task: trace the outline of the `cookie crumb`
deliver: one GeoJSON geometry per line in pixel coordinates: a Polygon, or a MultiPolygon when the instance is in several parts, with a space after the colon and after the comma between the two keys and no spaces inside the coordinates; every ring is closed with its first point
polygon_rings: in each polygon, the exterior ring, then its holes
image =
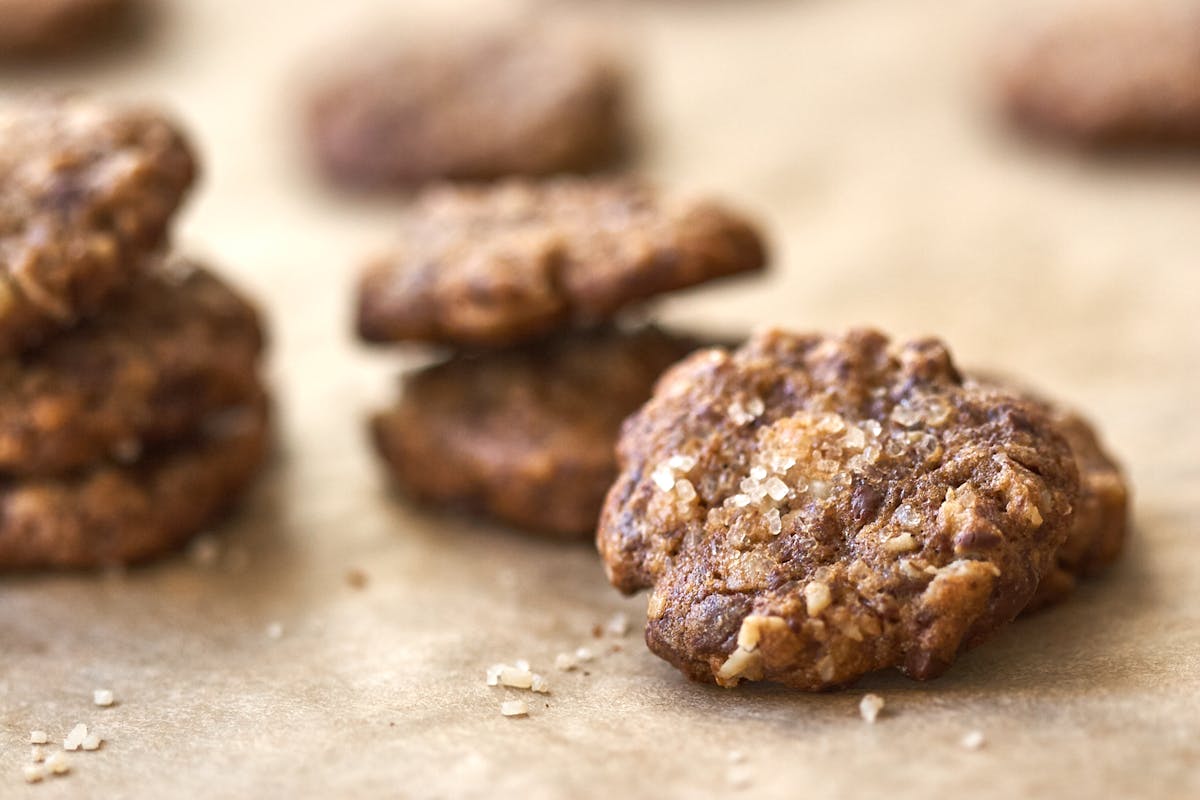
{"type": "Polygon", "coordinates": [[[70,772],[70,764],[68,759],[64,753],[60,752],[56,752],[48,756],[45,762],[45,769],[51,773],[57,775],[62,775],[70,772]]]}
{"type": "Polygon", "coordinates": [[[89,733],[86,725],[82,723],[78,723],[72,729],[64,740],[63,745],[64,750],[71,751],[77,751],[89,733]]]}
{"type": "Polygon", "coordinates": [[[573,655],[564,652],[557,655],[554,664],[555,668],[560,671],[571,671],[576,669],[578,664],[573,655]]]}
{"type": "Polygon", "coordinates": [[[93,699],[94,705],[101,707],[109,707],[113,705],[115,701],[114,694],[111,690],[103,689],[96,689],[93,693],[93,699]]]}
{"type": "Polygon", "coordinates": [[[981,749],[986,742],[984,734],[978,730],[973,730],[965,735],[961,741],[962,747],[972,751],[981,749]]]}
{"type": "Polygon", "coordinates": [[[44,766],[40,764],[29,764],[22,767],[24,780],[28,783],[35,783],[40,782],[46,777],[46,770],[44,766]]]}
{"type": "Polygon", "coordinates": [[[81,744],[81,748],[86,751],[93,751],[98,750],[103,742],[103,740],[99,735],[94,732],[90,732],[84,739],[81,744]]]}
{"type": "Polygon", "coordinates": [[[525,701],[521,700],[503,701],[500,706],[500,711],[503,716],[509,717],[528,716],[528,707],[525,701]]]}
{"type": "Polygon", "coordinates": [[[594,658],[594,654],[588,647],[580,647],[575,650],[574,656],[577,661],[582,663],[591,662],[594,658]]]}
{"type": "Polygon", "coordinates": [[[743,752],[737,750],[733,750],[728,752],[728,759],[731,763],[736,764],[742,763],[747,759],[743,752]]]}
{"type": "Polygon", "coordinates": [[[862,719],[868,723],[875,723],[885,705],[883,698],[876,694],[872,693],[868,693],[861,698],[859,705],[859,711],[862,719]]]}
{"type": "Polygon", "coordinates": [[[630,624],[628,615],[623,612],[616,612],[608,621],[605,626],[605,629],[608,634],[614,636],[624,636],[629,632],[630,624]]]}
{"type": "Polygon", "coordinates": [[[35,730],[30,732],[29,744],[47,744],[49,741],[48,734],[42,730],[35,730]]]}
{"type": "Polygon", "coordinates": [[[534,673],[531,679],[530,688],[533,692],[546,694],[550,692],[549,682],[541,675],[534,673]]]}
{"type": "Polygon", "coordinates": [[[45,759],[45,752],[43,748],[38,746],[31,746],[30,760],[35,763],[42,763],[45,759]]]}

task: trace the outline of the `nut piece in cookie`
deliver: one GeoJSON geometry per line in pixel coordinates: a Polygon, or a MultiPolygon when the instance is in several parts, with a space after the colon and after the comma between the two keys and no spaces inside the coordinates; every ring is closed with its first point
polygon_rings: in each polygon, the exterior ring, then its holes
{"type": "Polygon", "coordinates": [[[269,435],[266,401],[258,398],[254,404],[222,411],[207,418],[192,439],[145,455],[130,465],[101,464],[69,477],[25,480],[0,479],[0,569],[85,568],[143,561],[171,550],[218,519],[242,495],[257,474],[267,452],[269,435]]]}
{"type": "Polygon", "coordinates": [[[0,0],[0,59],[16,56],[24,57],[51,53],[56,54],[87,43],[95,35],[110,27],[114,19],[128,13],[133,3],[128,0],[0,0]]]}
{"type": "Polygon", "coordinates": [[[95,312],[113,292],[132,281],[147,252],[160,246],[170,220],[192,182],[195,170],[191,149],[174,126],[155,112],[120,108],[80,97],[0,100],[0,353],[11,353],[95,312]]]}
{"type": "Polygon", "coordinates": [[[500,346],[541,336],[560,328],[609,319],[628,304],[729,275],[763,269],[766,259],[764,241],[752,223],[712,202],[668,199],[644,183],[629,179],[558,179],[545,182],[510,181],[488,187],[441,187],[425,192],[404,219],[397,247],[368,264],[360,282],[357,325],[362,338],[374,342],[408,340],[482,346],[500,346]]]}
{"type": "Polygon", "coordinates": [[[999,61],[998,78],[1001,100],[1009,116],[1018,124],[1036,132],[1094,147],[1125,146],[1200,146],[1200,4],[1194,0],[1148,0],[1141,2],[1082,4],[1079,8],[1049,16],[1015,36],[999,61]]]}
{"type": "Polygon", "coordinates": [[[55,337],[37,350],[0,358],[0,475],[26,477],[59,474],[105,459],[134,460],[143,448],[186,437],[202,419],[219,409],[244,403],[259,395],[257,365],[264,339],[256,309],[210,272],[179,261],[150,267],[114,296],[101,315],[55,337]]]}
{"type": "Polygon", "coordinates": [[[1043,408],[1007,391],[965,384],[943,345],[933,339],[894,345],[878,332],[859,330],[841,336],[797,335],[770,329],[734,352],[712,349],[698,352],[663,374],[650,401],[624,424],[618,450],[620,474],[605,502],[597,538],[610,580],[625,593],[651,588],[646,637],[651,649],[695,679],[733,686],[743,679],[775,681],[811,691],[844,685],[869,672],[895,666],[914,678],[933,678],[948,667],[960,651],[982,641],[1027,605],[1067,535],[1080,484],[1071,448],[1043,408]]]}
{"type": "Polygon", "coordinates": [[[699,342],[650,328],[629,332],[608,329],[570,334],[520,349],[477,355],[463,355],[405,378],[403,398],[395,409],[378,414],[371,423],[375,442],[398,484],[417,496],[433,503],[468,507],[525,529],[561,536],[592,535],[605,494],[616,473],[614,448],[622,420],[650,397],[654,382],[664,369],[700,346],[699,342]]]}
{"type": "Polygon", "coordinates": [[[587,171],[610,164],[624,149],[624,78],[612,57],[594,42],[555,26],[538,26],[510,31],[463,35],[411,44],[405,50],[356,65],[318,91],[309,111],[310,135],[320,164],[330,177],[342,183],[367,187],[419,184],[434,179],[483,180],[512,175],[535,175],[587,171]]]}

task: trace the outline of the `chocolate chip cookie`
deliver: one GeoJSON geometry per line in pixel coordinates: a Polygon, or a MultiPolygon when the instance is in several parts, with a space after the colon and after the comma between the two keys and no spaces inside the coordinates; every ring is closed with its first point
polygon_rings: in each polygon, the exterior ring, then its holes
{"type": "Polygon", "coordinates": [[[161,244],[170,219],[193,180],[195,166],[189,146],[171,123],[154,112],[122,108],[79,97],[0,100],[0,353],[12,353],[98,310],[113,292],[132,281],[145,253],[161,244]]]}
{"type": "Polygon", "coordinates": [[[692,355],[660,378],[652,400],[625,423],[618,447],[620,473],[602,511],[597,540],[612,583],[625,592],[651,588],[646,636],[650,648],[695,679],[733,686],[743,679],[776,681],[809,691],[842,686],[874,670],[897,667],[913,678],[932,678],[946,669],[962,649],[978,644],[1027,606],[1066,538],[1079,495],[1078,471],[1070,445],[1043,407],[1005,390],[965,383],[943,344],[931,339],[894,345],[878,332],[859,330],[841,336],[797,335],[771,329],[734,352],[711,348],[692,355]]]}
{"type": "Polygon", "coordinates": [[[113,17],[127,11],[130,4],[129,0],[0,0],[0,58],[11,56],[27,56],[49,52],[58,53],[83,43],[96,32],[108,27],[113,17]]]}
{"type": "Polygon", "coordinates": [[[387,462],[397,483],[421,499],[482,512],[521,528],[562,536],[592,535],[604,496],[616,473],[614,447],[622,420],[648,399],[658,374],[700,345],[695,339],[675,336],[652,327],[633,331],[609,329],[573,333],[524,348],[480,355],[463,355],[406,377],[400,405],[373,418],[372,430],[377,448],[387,462]]]}
{"type": "Polygon", "coordinates": [[[611,318],[624,307],[653,296],[725,276],[763,269],[766,256],[762,238],[751,222],[713,202],[670,199],[638,180],[571,179],[536,182],[514,180],[488,187],[441,187],[424,193],[403,221],[396,249],[368,264],[359,286],[358,321],[360,336],[371,342],[410,340],[460,345],[499,346],[534,338],[570,325],[583,325],[611,318]]]}
{"type": "Polygon", "coordinates": [[[62,334],[34,351],[0,359],[0,475],[19,476],[53,475],[108,458],[131,460],[143,449],[186,436],[201,420],[215,410],[245,402],[259,393],[256,374],[263,336],[256,309],[211,273],[185,262],[175,261],[148,269],[110,300],[111,304],[100,316],[62,334]]]}
{"type": "Polygon", "coordinates": [[[623,78],[614,60],[594,44],[558,28],[536,27],[516,31],[451,37],[410,44],[406,49],[356,66],[318,91],[310,109],[310,134],[318,160],[330,177],[345,184],[371,187],[418,184],[433,179],[480,180],[512,175],[539,175],[590,170],[610,163],[624,146],[623,78]]]}
{"type": "Polygon", "coordinates": [[[1043,20],[1026,32],[1023,40],[1013,42],[1000,60],[999,83],[1004,107],[1017,123],[1033,131],[1095,147],[1166,145],[1200,146],[1200,4],[1194,0],[1153,0],[1135,3],[1087,5],[1043,20]]]}
{"type": "Polygon", "coordinates": [[[129,465],[101,464],[69,477],[16,481],[0,478],[0,569],[81,568],[138,562],[169,551],[211,523],[232,506],[248,486],[265,457],[269,436],[265,401],[209,416],[191,441],[148,453],[129,465]]]}

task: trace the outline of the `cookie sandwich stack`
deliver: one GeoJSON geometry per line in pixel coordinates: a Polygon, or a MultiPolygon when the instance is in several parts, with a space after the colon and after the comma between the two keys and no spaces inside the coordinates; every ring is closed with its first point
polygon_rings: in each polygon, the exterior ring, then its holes
{"type": "Polygon", "coordinates": [[[398,406],[375,416],[371,423],[374,441],[396,482],[412,495],[435,504],[470,508],[521,528],[566,537],[592,536],[602,501],[616,474],[614,446],[622,421],[648,398],[661,371],[702,344],[648,325],[626,325],[618,318],[624,311],[663,294],[728,276],[761,271],[766,265],[765,245],[754,224],[715,202],[670,198],[637,179],[560,178],[543,181],[514,179],[487,186],[439,186],[423,191],[404,215],[397,246],[366,264],[358,292],[358,331],[363,340],[377,344],[412,342],[454,348],[449,360],[406,376],[398,406]]]}
{"type": "Polygon", "coordinates": [[[265,393],[257,373],[264,339],[256,309],[211,272],[167,254],[169,224],[194,179],[195,159],[181,134],[159,114],[75,98],[0,100],[0,568],[87,567],[137,562],[169,550],[219,517],[248,485],[263,461],[268,437],[265,393]]]}

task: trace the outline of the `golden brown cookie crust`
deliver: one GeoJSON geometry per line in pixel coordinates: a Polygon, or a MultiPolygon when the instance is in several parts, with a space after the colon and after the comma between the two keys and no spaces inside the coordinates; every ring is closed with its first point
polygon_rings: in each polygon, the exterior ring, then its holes
{"type": "Polygon", "coordinates": [[[921,680],[941,674],[961,650],[981,642],[1026,606],[1066,536],[1080,485],[1071,448],[1042,408],[1008,392],[964,384],[945,347],[932,339],[894,346],[880,333],[858,330],[839,336],[798,336],[773,329],[759,334],[733,353],[717,349],[697,352],[661,377],[652,400],[625,423],[617,452],[621,471],[602,512],[597,541],[612,583],[625,592],[651,588],[646,637],[651,649],[695,679],[731,686],[743,679],[765,679],[812,691],[844,685],[871,671],[893,667],[921,680]]]}
{"type": "Polygon", "coordinates": [[[1170,145],[1200,147],[1200,4],[1192,0],[1149,0],[1137,3],[1090,3],[1071,11],[1050,16],[1023,33],[1025,38],[1009,42],[1009,49],[999,58],[998,83],[1004,108],[1016,124],[1040,134],[1093,147],[1170,145]]]}
{"type": "Polygon", "coordinates": [[[701,345],[697,340],[647,328],[629,332],[607,329],[575,333],[524,348],[455,358],[407,377],[399,405],[372,419],[372,437],[398,485],[428,502],[471,509],[527,530],[565,537],[592,536],[603,498],[616,473],[614,448],[622,420],[649,398],[655,380],[667,367],[701,345]]]}
{"type": "Polygon", "coordinates": [[[561,179],[544,182],[510,181],[489,187],[441,187],[424,193],[404,220],[396,249],[366,266],[359,288],[358,326],[361,337],[374,343],[407,340],[481,346],[500,346],[534,338],[561,328],[605,320],[637,301],[718,278],[763,269],[766,261],[765,244],[753,224],[713,202],[665,199],[650,185],[631,179],[561,179]]]}
{"type": "Polygon", "coordinates": [[[319,161],[327,175],[344,184],[369,187],[414,185],[436,179],[483,180],[509,176],[588,171],[611,163],[624,149],[624,79],[614,59],[603,49],[565,29],[535,26],[518,30],[434,39],[351,68],[317,92],[310,111],[310,135],[319,161]]]}
{"type": "Polygon", "coordinates": [[[0,104],[0,354],[17,351],[97,311],[113,292],[130,282],[147,252],[161,245],[168,223],[194,179],[195,166],[190,148],[176,127],[155,112],[115,107],[81,97],[9,99],[0,104]]]}
{"type": "Polygon", "coordinates": [[[66,479],[0,480],[0,570],[51,568],[84,568],[140,562],[169,551],[219,518],[239,499],[259,470],[268,448],[269,430],[266,403],[223,411],[208,418],[193,441],[145,455],[132,465],[102,464],[66,479]]]}
{"type": "Polygon", "coordinates": [[[33,352],[0,358],[0,437],[0,476],[25,477],[61,474],[107,458],[132,459],[145,448],[186,437],[203,418],[218,409],[246,402],[258,394],[257,364],[264,341],[256,309],[211,273],[180,260],[148,269],[112,299],[104,314],[64,333],[33,352]]]}

